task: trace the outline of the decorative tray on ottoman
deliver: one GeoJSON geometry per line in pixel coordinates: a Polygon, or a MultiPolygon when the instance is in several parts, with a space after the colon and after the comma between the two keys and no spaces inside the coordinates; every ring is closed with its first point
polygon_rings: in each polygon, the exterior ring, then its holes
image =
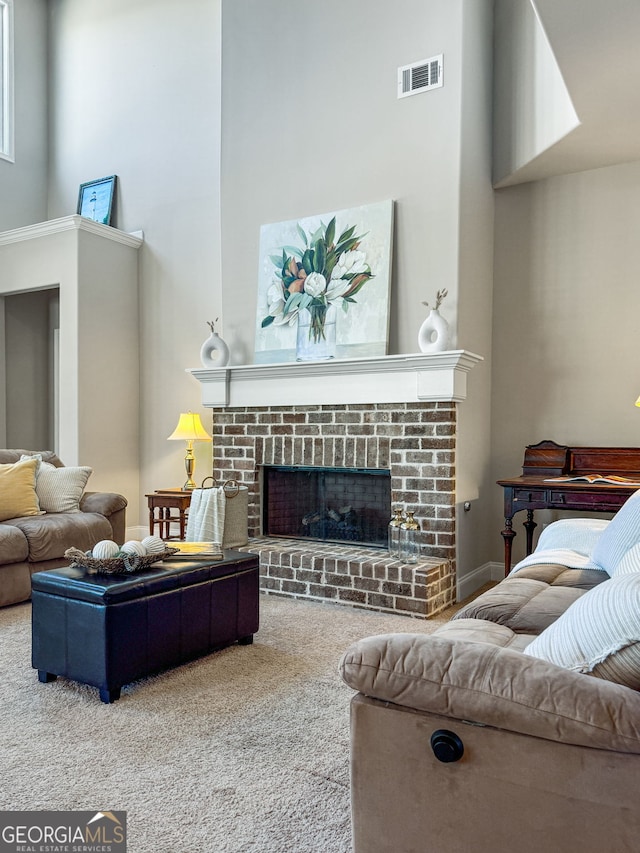
{"type": "Polygon", "coordinates": [[[88,555],[79,549],[71,547],[65,551],[65,557],[70,560],[72,565],[80,567],[90,572],[105,574],[125,574],[144,570],[153,564],[168,558],[179,552],[178,548],[167,547],[163,553],[149,554],[143,556],[132,554],[105,559],[98,559],[88,555]]]}

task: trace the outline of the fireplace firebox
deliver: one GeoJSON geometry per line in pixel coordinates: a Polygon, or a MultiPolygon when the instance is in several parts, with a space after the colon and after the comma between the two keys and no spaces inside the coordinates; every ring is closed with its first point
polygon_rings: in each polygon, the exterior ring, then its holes
{"type": "Polygon", "coordinates": [[[391,512],[391,476],[389,469],[330,468],[297,466],[263,466],[262,512],[263,534],[270,537],[303,539],[348,544],[356,544],[382,548],[387,546],[387,527],[391,512]]]}

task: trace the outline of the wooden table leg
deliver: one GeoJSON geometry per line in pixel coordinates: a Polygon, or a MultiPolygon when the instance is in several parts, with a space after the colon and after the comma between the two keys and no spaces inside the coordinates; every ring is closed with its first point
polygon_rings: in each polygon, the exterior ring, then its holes
{"type": "Polygon", "coordinates": [[[533,533],[538,524],[533,520],[534,514],[534,510],[528,508],[527,513],[527,520],[523,523],[526,530],[526,554],[527,556],[531,554],[533,550],[533,533]]]}
{"type": "Polygon", "coordinates": [[[512,541],[516,534],[512,527],[512,517],[505,517],[505,529],[501,532],[504,542],[504,555],[505,577],[510,573],[511,566],[512,541]]]}

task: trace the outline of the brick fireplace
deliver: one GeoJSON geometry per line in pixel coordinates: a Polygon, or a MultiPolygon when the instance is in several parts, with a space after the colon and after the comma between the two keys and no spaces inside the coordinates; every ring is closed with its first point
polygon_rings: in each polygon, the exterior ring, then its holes
{"type": "Polygon", "coordinates": [[[466,396],[466,385],[461,379],[479,357],[456,350],[447,361],[425,356],[389,357],[362,366],[362,362],[295,365],[265,365],[191,371],[203,385],[203,403],[212,409],[214,476],[219,482],[234,479],[249,487],[249,550],[260,554],[262,588],[265,593],[332,601],[364,608],[427,617],[435,615],[455,601],[456,582],[455,483],[457,403],[466,396]],[[349,544],[265,537],[262,528],[262,481],[264,465],[383,470],[390,473],[391,505],[413,511],[420,524],[418,564],[406,565],[390,557],[386,549],[349,544]],[[436,390],[431,393],[425,363],[434,371],[436,390]],[[305,397],[315,392],[319,402],[309,403],[305,397]],[[325,382],[340,374],[340,381],[325,382]]]}

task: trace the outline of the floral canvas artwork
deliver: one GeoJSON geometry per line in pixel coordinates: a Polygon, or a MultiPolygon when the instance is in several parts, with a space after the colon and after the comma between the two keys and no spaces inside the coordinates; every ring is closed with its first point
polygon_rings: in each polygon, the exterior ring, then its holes
{"type": "Polygon", "coordinates": [[[255,348],[255,363],[321,360],[385,355],[387,351],[393,218],[393,201],[379,203],[263,226],[260,233],[260,261],[255,348]]]}

